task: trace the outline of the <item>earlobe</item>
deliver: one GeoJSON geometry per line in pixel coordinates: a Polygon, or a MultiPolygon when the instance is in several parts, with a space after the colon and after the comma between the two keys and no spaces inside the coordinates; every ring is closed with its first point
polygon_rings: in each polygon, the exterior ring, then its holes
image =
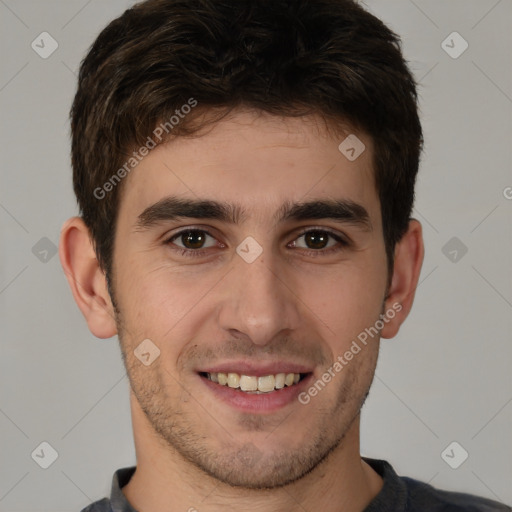
{"type": "Polygon", "coordinates": [[[107,286],[105,275],[98,262],[90,236],[88,228],[80,217],[73,217],[62,226],[59,248],[60,261],[69,284],[76,303],[84,316],[92,333],[99,338],[108,338],[114,336],[117,332],[114,312],[107,286]]]}
{"type": "Polygon", "coordinates": [[[385,304],[385,313],[387,320],[381,332],[381,338],[392,338],[397,334],[401,325],[405,320],[411,310],[420,274],[424,256],[424,248],[421,223],[414,219],[410,219],[408,230],[397,244],[395,248],[394,271],[385,304]]]}

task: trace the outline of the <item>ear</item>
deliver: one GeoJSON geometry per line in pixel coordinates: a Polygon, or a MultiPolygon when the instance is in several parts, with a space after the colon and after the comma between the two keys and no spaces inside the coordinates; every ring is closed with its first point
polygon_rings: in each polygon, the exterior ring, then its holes
{"type": "Polygon", "coordinates": [[[385,304],[385,313],[387,320],[381,332],[381,338],[392,338],[397,334],[401,325],[405,320],[411,310],[420,274],[424,256],[424,248],[421,225],[416,219],[411,219],[407,231],[399,242],[395,245],[393,274],[385,304]]]}
{"type": "Polygon", "coordinates": [[[73,217],[62,226],[59,248],[60,261],[76,302],[87,322],[90,331],[98,338],[108,338],[114,336],[117,332],[114,310],[108,290],[105,275],[98,262],[89,231],[82,219],[78,217],[73,217]]]}

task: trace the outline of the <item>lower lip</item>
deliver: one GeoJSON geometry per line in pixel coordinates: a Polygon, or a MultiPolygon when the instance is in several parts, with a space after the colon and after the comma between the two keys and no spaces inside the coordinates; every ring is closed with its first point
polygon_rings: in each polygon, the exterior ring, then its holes
{"type": "Polygon", "coordinates": [[[310,373],[296,384],[271,392],[258,394],[254,393],[247,393],[230,387],[226,385],[220,385],[211,381],[205,377],[199,376],[202,382],[222,401],[239,410],[255,413],[270,413],[278,410],[295,401],[299,402],[297,396],[306,388],[313,375],[314,374],[310,373]]]}

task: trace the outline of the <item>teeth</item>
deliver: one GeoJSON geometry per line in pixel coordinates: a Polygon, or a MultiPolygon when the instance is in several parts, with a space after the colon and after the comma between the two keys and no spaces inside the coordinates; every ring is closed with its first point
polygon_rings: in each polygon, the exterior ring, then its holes
{"type": "Polygon", "coordinates": [[[285,385],[287,386],[291,386],[294,382],[294,374],[292,373],[287,373],[285,379],[285,385]]]}
{"type": "Polygon", "coordinates": [[[206,374],[208,379],[223,386],[226,385],[234,389],[240,389],[245,392],[257,392],[265,393],[284,388],[286,386],[291,386],[298,383],[300,379],[300,374],[296,373],[280,373],[273,375],[262,376],[258,377],[254,376],[242,375],[232,372],[227,373],[220,372],[216,373],[210,373],[206,374]]]}
{"type": "Polygon", "coordinates": [[[275,387],[276,389],[280,389],[284,387],[285,385],[285,375],[284,373],[280,373],[275,376],[275,387]]]}
{"type": "Polygon", "coordinates": [[[257,387],[259,391],[265,392],[269,392],[274,390],[275,384],[275,378],[272,374],[268,376],[263,376],[258,378],[258,382],[257,387]]]}
{"type": "Polygon", "coordinates": [[[254,391],[258,390],[258,378],[254,376],[250,376],[242,375],[239,380],[240,382],[240,387],[242,391],[254,391]]]}
{"type": "Polygon", "coordinates": [[[240,376],[236,373],[228,373],[227,378],[227,385],[232,388],[238,388],[240,385],[240,376]]]}

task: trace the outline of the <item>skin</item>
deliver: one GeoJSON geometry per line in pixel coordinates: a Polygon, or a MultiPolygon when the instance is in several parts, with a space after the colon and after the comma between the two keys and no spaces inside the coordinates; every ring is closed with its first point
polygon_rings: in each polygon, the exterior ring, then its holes
{"type": "Polygon", "coordinates": [[[288,510],[362,511],[382,488],[382,479],[360,457],[359,432],[360,410],[372,382],[381,338],[394,337],[411,309],[423,259],[421,224],[411,219],[408,231],[396,247],[393,276],[389,288],[379,200],[373,181],[371,140],[363,133],[357,133],[367,149],[352,163],[337,150],[344,136],[335,136],[314,116],[297,120],[237,110],[199,137],[176,139],[151,151],[125,180],[115,240],[113,273],[114,305],[107,290],[105,276],[97,262],[85,224],[75,216],[62,229],[60,258],[76,301],[94,335],[104,339],[118,333],[131,385],[131,409],[138,468],[123,492],[138,511],[190,510],[209,511],[250,509],[270,512],[288,510]],[[244,413],[217,399],[195,373],[199,365],[235,359],[295,361],[312,366],[315,381],[348,349],[354,339],[395,304],[402,308],[383,328],[306,406],[296,400],[272,413],[244,413]],[[146,229],[137,228],[137,218],[147,207],[172,194],[184,198],[221,200],[242,205],[249,215],[237,225],[209,219],[164,220],[146,229]],[[338,223],[331,219],[273,222],[273,216],[284,202],[340,198],[361,204],[369,214],[371,229],[352,223],[338,223]],[[166,241],[185,227],[203,228],[212,235],[204,240],[205,255],[193,258],[180,255],[178,250],[191,247],[181,237],[166,241]],[[326,248],[318,248],[299,231],[310,227],[331,231],[351,241],[345,248],[329,237],[326,248]],[[142,365],[132,351],[147,337],[160,349],[160,356],[149,366],[142,365]],[[248,235],[254,238],[264,251],[253,263],[246,263],[235,250],[248,235]],[[334,246],[342,250],[313,256],[334,246]]]}

